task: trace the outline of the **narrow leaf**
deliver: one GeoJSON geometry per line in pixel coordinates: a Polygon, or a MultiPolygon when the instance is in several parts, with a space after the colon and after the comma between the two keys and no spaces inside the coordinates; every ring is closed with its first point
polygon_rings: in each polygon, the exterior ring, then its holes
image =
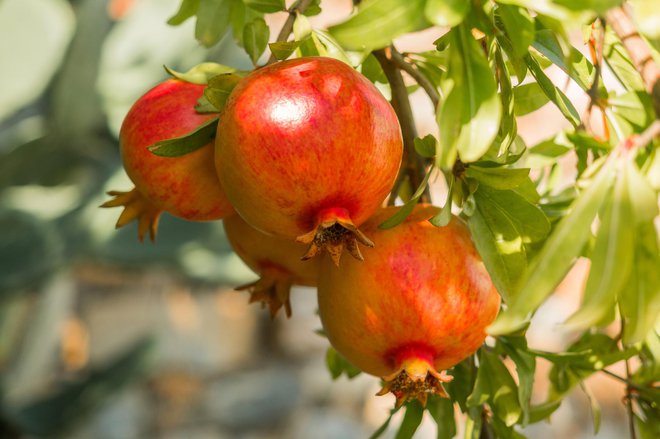
{"type": "Polygon", "coordinates": [[[177,11],[175,15],[168,19],[167,23],[174,26],[179,25],[186,21],[188,19],[196,15],[198,8],[199,8],[200,0],[183,0],[178,11],[177,11]]]}
{"type": "Polygon", "coordinates": [[[259,58],[267,46],[270,33],[269,28],[264,19],[257,18],[246,25],[243,30],[243,45],[254,65],[256,65],[259,58]]]}
{"type": "Polygon", "coordinates": [[[395,214],[379,225],[379,229],[389,229],[403,222],[408,215],[413,211],[419,200],[427,187],[430,176],[434,168],[431,167],[418,188],[409,201],[404,204],[395,214]]]}
{"type": "Polygon", "coordinates": [[[286,10],[285,0],[242,0],[246,6],[250,8],[259,12],[266,13],[272,13],[286,10]]]}
{"type": "Polygon", "coordinates": [[[281,61],[286,59],[290,57],[295,50],[299,47],[302,42],[300,41],[289,41],[287,42],[279,42],[269,43],[269,47],[271,51],[275,58],[281,61]]]}
{"type": "Polygon", "coordinates": [[[218,121],[217,117],[206,122],[190,133],[179,137],[158,142],[146,148],[154,154],[163,157],[177,157],[187,154],[207,145],[215,137],[218,121]]]}
{"type": "Polygon", "coordinates": [[[450,398],[438,398],[430,398],[427,404],[426,408],[429,413],[437,425],[437,439],[451,439],[455,437],[456,433],[456,426],[454,412],[454,405],[450,398]]]}
{"type": "Polygon", "coordinates": [[[502,167],[492,168],[481,167],[473,165],[466,169],[466,175],[469,177],[474,178],[491,187],[497,189],[512,189],[527,181],[530,170],[529,168],[506,168],[502,167]]]}
{"type": "MultiPolygon", "coordinates": [[[[534,20],[525,8],[508,5],[499,5],[498,9],[499,13],[512,45],[513,52],[517,57],[522,58],[528,53],[528,49],[534,40],[535,35],[534,24],[534,20]]],[[[525,78],[518,78],[521,80],[525,78]]]]}
{"type": "Polygon", "coordinates": [[[208,86],[204,91],[204,95],[213,106],[215,106],[218,111],[222,110],[232,90],[240,82],[241,77],[235,74],[223,74],[215,76],[209,80],[208,86]]]}
{"type": "Polygon", "coordinates": [[[590,185],[571,206],[571,212],[561,220],[525,274],[515,297],[509,304],[509,308],[499,315],[496,321],[487,329],[491,335],[500,335],[518,330],[526,325],[529,316],[545,299],[554,289],[564,277],[580,253],[590,234],[590,227],[608,192],[613,178],[611,162],[607,162],[600,171],[590,185]]]}
{"type": "Polygon", "coordinates": [[[428,20],[433,24],[444,27],[452,27],[461,23],[470,9],[471,3],[469,0],[427,0],[426,6],[424,12],[428,20]]]}
{"type": "Polygon", "coordinates": [[[449,224],[451,217],[451,212],[453,197],[453,190],[455,182],[455,178],[452,177],[450,183],[446,200],[445,204],[442,208],[440,212],[429,220],[430,223],[437,227],[443,227],[449,224]]]}
{"type": "Polygon", "coordinates": [[[567,120],[572,123],[574,127],[578,127],[580,123],[580,117],[577,111],[571,102],[561,90],[552,83],[538,63],[533,57],[527,56],[525,59],[528,67],[541,89],[546,95],[557,107],[567,120]]]}
{"type": "Polygon", "coordinates": [[[225,35],[230,23],[230,0],[205,0],[199,4],[195,32],[195,36],[198,41],[206,47],[210,47],[214,45],[225,35]]]}
{"type": "Polygon", "coordinates": [[[548,103],[550,99],[547,95],[536,82],[532,82],[514,87],[513,91],[514,97],[514,105],[515,103],[514,111],[516,116],[522,116],[536,111],[548,103]]]}
{"type": "Polygon", "coordinates": [[[395,439],[411,439],[421,423],[423,416],[424,410],[417,401],[407,404],[405,414],[398,432],[395,437],[395,439]]]}
{"type": "Polygon", "coordinates": [[[424,16],[425,0],[363,0],[358,7],[358,12],[346,21],[330,28],[330,32],[345,49],[352,50],[370,50],[384,47],[390,44],[393,38],[399,35],[420,30],[429,26],[424,16]]]}
{"type": "Polygon", "coordinates": [[[217,75],[236,72],[235,68],[211,62],[204,62],[193,67],[186,72],[178,72],[164,65],[164,67],[168,74],[177,79],[184,80],[182,81],[198,84],[207,84],[210,78],[217,75]]]}
{"type": "Polygon", "coordinates": [[[619,173],[611,199],[606,204],[604,213],[602,217],[591,259],[591,266],[582,304],[579,309],[564,323],[568,328],[574,330],[582,330],[594,326],[603,326],[609,324],[614,318],[616,299],[619,292],[624,286],[630,272],[633,253],[633,222],[627,185],[627,178],[619,173]]]}

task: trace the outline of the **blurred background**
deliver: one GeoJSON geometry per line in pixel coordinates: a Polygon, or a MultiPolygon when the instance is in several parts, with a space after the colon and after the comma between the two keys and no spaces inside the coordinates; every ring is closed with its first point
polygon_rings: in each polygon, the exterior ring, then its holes
{"type": "MultiPolygon", "coordinates": [[[[117,231],[113,228],[120,209],[99,209],[108,189],[127,190],[133,187],[122,171],[116,136],[123,117],[136,98],[165,77],[163,64],[183,72],[201,61],[213,61],[250,70],[250,60],[229,36],[208,51],[193,39],[193,22],[171,28],[165,22],[177,10],[180,0],[1,0],[0,9],[0,438],[42,437],[86,439],[180,438],[193,439],[230,438],[366,438],[387,418],[393,399],[373,396],[379,388],[378,379],[362,375],[350,380],[344,376],[333,382],[325,366],[327,342],[314,331],[320,329],[314,289],[294,289],[292,299],[295,315],[288,321],[281,315],[274,320],[258,306],[248,306],[248,296],[232,288],[256,278],[229,249],[220,223],[188,223],[163,214],[156,244],[138,244],[135,223],[117,231]]],[[[556,351],[573,340],[555,326],[577,307],[585,266],[580,263],[559,290],[541,309],[530,331],[530,346],[556,351]]],[[[593,438],[589,401],[578,389],[553,416],[552,423],[532,426],[524,433],[533,438],[593,438]]],[[[594,376],[587,381],[603,410],[600,438],[620,438],[626,435],[623,388],[606,376],[594,376]]],[[[547,105],[534,114],[519,119],[519,130],[530,145],[562,129],[560,113],[547,105]]],[[[350,12],[351,0],[322,0],[323,13],[311,20],[317,26],[335,23],[350,12]]],[[[432,106],[420,92],[412,97],[421,135],[434,131],[432,106]]],[[[398,40],[401,50],[428,49],[441,31],[433,30],[398,40]]],[[[548,364],[538,364],[534,402],[544,401],[548,364]]],[[[435,425],[427,419],[416,437],[435,438],[435,425]]],[[[586,100],[569,84],[567,92],[579,107],[586,100]]],[[[268,16],[273,29],[279,29],[283,14],[268,16]]],[[[394,437],[394,428],[383,437],[394,437]]]]}

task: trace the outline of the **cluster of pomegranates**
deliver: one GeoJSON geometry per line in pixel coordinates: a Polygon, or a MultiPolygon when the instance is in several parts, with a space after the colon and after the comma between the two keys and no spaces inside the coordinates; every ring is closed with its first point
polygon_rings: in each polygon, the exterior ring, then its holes
{"type": "Polygon", "coordinates": [[[127,115],[120,132],[120,145],[124,168],[136,187],[128,192],[114,192],[104,207],[125,206],[116,226],[120,227],[137,218],[140,241],[148,231],[154,239],[160,213],[165,212],[192,221],[223,219],[227,237],[237,254],[262,278],[242,288],[251,292],[251,300],[267,304],[273,317],[283,306],[287,315],[291,314],[289,291],[291,284],[317,286],[320,318],[330,343],[352,364],[384,380],[383,393],[393,392],[399,405],[413,398],[425,402],[429,393],[444,395],[442,384],[452,378],[444,372],[478,349],[485,339],[485,327],[493,321],[499,309],[499,297],[461,219],[454,217],[446,227],[438,228],[428,222],[439,210],[431,205],[418,205],[402,224],[387,231],[377,227],[398,208],[382,206],[393,186],[402,158],[402,137],[396,113],[372,83],[350,66],[330,58],[310,57],[275,63],[252,72],[235,86],[220,114],[215,140],[189,154],[173,158],[155,156],[148,146],[192,131],[218,114],[199,114],[193,109],[205,86],[169,79],[150,90],[135,103],[127,115]],[[339,260],[344,250],[354,257],[339,260]]]}

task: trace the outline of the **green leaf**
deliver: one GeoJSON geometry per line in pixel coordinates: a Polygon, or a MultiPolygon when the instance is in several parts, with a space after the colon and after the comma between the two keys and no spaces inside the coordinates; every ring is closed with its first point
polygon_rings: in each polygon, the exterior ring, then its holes
{"type": "Polygon", "coordinates": [[[534,381],[534,375],[536,367],[536,360],[534,355],[527,350],[527,342],[524,336],[517,337],[502,337],[498,338],[499,345],[503,350],[515,363],[518,377],[518,397],[523,413],[523,419],[524,423],[528,423],[530,419],[530,403],[534,381]]]}
{"type": "Polygon", "coordinates": [[[440,133],[439,143],[443,152],[442,157],[439,153],[437,158],[441,161],[453,155],[450,151],[457,151],[462,161],[466,163],[475,161],[485,154],[498,133],[502,111],[496,82],[485,55],[467,27],[460,26],[453,31],[450,73],[454,84],[443,105],[439,107],[437,116],[440,133]]]}
{"type": "Polygon", "coordinates": [[[436,148],[437,141],[433,135],[429,134],[423,138],[415,138],[414,143],[415,151],[421,156],[427,158],[432,158],[435,156],[436,148]]]}
{"type": "Polygon", "coordinates": [[[467,402],[468,407],[478,407],[488,402],[495,415],[504,422],[507,426],[511,426],[515,424],[521,416],[522,412],[520,404],[518,400],[518,393],[516,384],[505,365],[496,354],[491,353],[486,350],[480,350],[480,364],[474,389],[467,402]]]}
{"type": "Polygon", "coordinates": [[[311,35],[313,29],[307,17],[301,14],[297,14],[296,18],[293,25],[293,32],[295,39],[300,41],[304,40],[311,35]]]}
{"type": "Polygon", "coordinates": [[[166,66],[163,66],[168,74],[177,79],[187,82],[198,84],[207,84],[210,78],[217,75],[237,72],[235,68],[211,62],[204,62],[193,67],[186,72],[178,72],[166,66]]]}
{"type": "Polygon", "coordinates": [[[488,168],[471,165],[466,170],[466,175],[469,177],[474,178],[491,187],[497,189],[513,189],[529,179],[528,177],[530,169],[528,168],[506,168],[502,167],[494,168],[488,168]]]}
{"type": "Polygon", "coordinates": [[[600,429],[601,421],[601,411],[600,406],[598,402],[586,383],[584,381],[580,383],[580,387],[589,400],[590,404],[593,422],[594,430],[594,435],[597,435],[600,429]]]}
{"type": "Polygon", "coordinates": [[[535,310],[555,288],[567,273],[574,261],[579,255],[590,234],[590,227],[608,192],[613,178],[612,163],[608,161],[598,173],[591,184],[571,206],[571,212],[560,221],[526,272],[517,291],[523,293],[518,293],[510,303],[508,309],[501,313],[493,324],[487,329],[491,335],[500,335],[518,330],[526,325],[529,314],[535,310]]]}
{"type": "MultiPolygon", "coordinates": [[[[374,55],[370,53],[364,60],[361,65],[361,73],[366,77],[373,83],[379,82],[384,84],[387,83],[387,79],[382,68],[380,64],[374,55]]],[[[435,151],[435,145],[434,147],[434,153],[435,151]]]]}
{"type": "Polygon", "coordinates": [[[214,118],[206,122],[193,131],[185,135],[171,139],[161,141],[147,148],[149,151],[158,156],[165,157],[176,157],[184,155],[194,151],[209,144],[215,136],[218,122],[218,118],[214,118]]]}
{"type": "Polygon", "coordinates": [[[320,14],[322,11],[320,4],[322,0],[313,0],[305,10],[303,14],[309,17],[310,16],[314,16],[320,14]]]}
{"type": "Polygon", "coordinates": [[[286,59],[290,57],[293,53],[300,45],[303,42],[299,41],[288,41],[286,42],[279,42],[269,43],[268,45],[271,51],[275,58],[281,61],[286,59]]]}
{"type": "Polygon", "coordinates": [[[242,0],[246,6],[250,8],[259,12],[266,13],[272,13],[286,10],[285,0],[242,0]]]}
{"type": "Polygon", "coordinates": [[[482,407],[478,407],[472,407],[468,410],[467,414],[467,418],[465,424],[464,439],[481,439],[481,433],[483,420],[482,415],[482,407]]]}
{"type": "Polygon", "coordinates": [[[327,56],[341,61],[351,66],[353,66],[347,54],[338,42],[327,32],[323,30],[315,29],[312,34],[312,38],[318,43],[316,44],[322,44],[325,48],[325,52],[324,56],[327,56]]]}
{"type": "Polygon", "coordinates": [[[630,59],[626,50],[616,35],[608,28],[605,35],[604,54],[603,59],[617,78],[627,89],[639,91],[645,90],[645,86],[640,74],[630,59]]]}
{"type": "Polygon", "coordinates": [[[530,407],[528,424],[536,423],[546,419],[553,413],[558,409],[561,404],[562,400],[560,399],[554,399],[538,405],[533,405],[530,407]]]}
{"type": "Polygon", "coordinates": [[[541,88],[538,83],[533,82],[514,87],[513,90],[515,107],[514,108],[516,116],[523,116],[538,110],[539,109],[549,102],[549,98],[545,92],[541,88]]]}
{"type": "Polygon", "coordinates": [[[455,182],[455,178],[452,176],[450,183],[446,200],[445,204],[442,208],[440,212],[429,220],[431,224],[437,227],[443,227],[449,224],[451,217],[451,213],[453,194],[453,190],[455,182]]]}
{"type": "Polygon", "coordinates": [[[411,439],[421,423],[423,416],[424,408],[416,401],[407,404],[405,414],[400,427],[394,439],[411,439]]]}
{"type": "Polygon", "coordinates": [[[426,408],[429,413],[437,425],[437,439],[451,439],[455,437],[456,433],[456,428],[454,412],[454,405],[449,398],[432,397],[428,400],[426,408]]]}
{"type": "Polygon", "coordinates": [[[401,407],[399,407],[390,411],[390,413],[388,417],[384,423],[368,438],[371,439],[376,439],[380,437],[387,429],[388,428],[393,416],[396,412],[398,412],[401,407]]]}
{"type": "Polygon", "coordinates": [[[644,340],[653,329],[660,311],[660,252],[657,233],[653,221],[658,212],[657,195],[648,182],[639,171],[633,161],[629,161],[626,165],[625,172],[630,200],[632,201],[633,217],[636,221],[634,228],[634,256],[631,266],[630,278],[620,293],[619,300],[619,305],[624,321],[623,341],[627,346],[644,340]]]}
{"type": "Polygon", "coordinates": [[[630,272],[633,253],[633,229],[630,224],[634,222],[631,210],[627,181],[624,175],[619,174],[610,200],[606,203],[591,259],[591,265],[582,303],[580,307],[564,324],[571,330],[583,330],[593,326],[603,326],[608,324],[614,319],[616,300],[617,296],[626,283],[630,272]]]}
{"type": "Polygon", "coordinates": [[[179,25],[186,21],[188,19],[196,15],[200,4],[200,0],[183,0],[178,10],[175,15],[168,19],[167,23],[174,26],[179,25]]]}
{"type": "Polygon", "coordinates": [[[431,174],[434,168],[432,166],[428,171],[423,180],[409,201],[404,204],[396,213],[379,225],[379,229],[388,229],[396,226],[403,222],[406,218],[414,209],[426,189],[431,174]]]}
{"type": "Polygon", "coordinates": [[[525,59],[527,65],[530,71],[536,80],[538,85],[543,92],[553,102],[568,121],[572,123],[574,127],[578,127],[580,123],[580,117],[577,111],[571,102],[566,96],[547,76],[536,60],[532,56],[527,56],[525,59]]]}
{"type": "Polygon", "coordinates": [[[333,348],[329,347],[326,353],[326,365],[331,374],[332,378],[336,380],[338,378],[344,373],[350,380],[362,372],[350,363],[340,354],[333,348]]]}
{"type": "Polygon", "coordinates": [[[228,29],[230,22],[230,0],[205,0],[199,4],[195,32],[195,38],[206,47],[210,47],[216,44],[225,34],[228,29]]]}
{"type": "Polygon", "coordinates": [[[270,30],[264,19],[257,18],[246,25],[243,30],[243,45],[254,65],[256,65],[259,58],[267,46],[270,35],[270,30]]]}
{"type": "Polygon", "coordinates": [[[639,28],[640,32],[650,39],[660,39],[660,10],[656,1],[654,0],[629,0],[633,8],[635,21],[639,28]]]}
{"type": "Polygon", "coordinates": [[[208,87],[204,91],[204,95],[212,105],[216,107],[218,111],[222,110],[230,94],[235,86],[240,82],[242,78],[235,74],[223,74],[212,77],[209,81],[208,87]]]}
{"type": "Polygon", "coordinates": [[[424,17],[425,0],[364,0],[359,4],[357,13],[346,21],[331,27],[329,31],[343,47],[349,50],[371,50],[387,46],[396,36],[426,28],[429,24],[424,17]]]}
{"type": "Polygon", "coordinates": [[[424,12],[427,19],[434,24],[443,27],[454,27],[462,22],[470,9],[471,5],[470,0],[427,0],[424,12]]]}
{"type": "Polygon", "coordinates": [[[594,70],[594,66],[583,54],[573,47],[570,48],[565,56],[557,37],[556,33],[549,29],[538,29],[532,46],[572,78],[583,90],[587,91],[591,85],[591,80],[594,70]]]}
{"type": "MultiPolygon", "coordinates": [[[[513,52],[517,58],[522,58],[527,55],[529,46],[533,43],[535,36],[534,20],[526,9],[514,6],[506,5],[499,5],[497,10],[501,18],[512,46],[513,52]]],[[[519,78],[520,81],[525,78],[519,78]]]]}

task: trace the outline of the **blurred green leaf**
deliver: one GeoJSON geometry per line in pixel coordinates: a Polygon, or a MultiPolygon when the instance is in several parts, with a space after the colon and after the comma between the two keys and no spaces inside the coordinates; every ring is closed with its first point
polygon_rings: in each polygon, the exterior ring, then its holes
{"type": "Polygon", "coordinates": [[[284,60],[290,57],[293,53],[300,45],[302,41],[289,41],[285,42],[279,42],[269,43],[269,47],[273,55],[276,59],[280,60],[284,60]]]}
{"type": "Polygon", "coordinates": [[[536,80],[539,87],[546,95],[557,107],[568,121],[571,122],[574,127],[578,127],[580,123],[580,117],[577,111],[571,102],[561,90],[549,79],[536,60],[532,56],[527,56],[525,60],[530,71],[536,80]]]}
{"type": "Polygon", "coordinates": [[[554,289],[564,277],[580,253],[590,234],[590,227],[608,192],[613,178],[612,163],[608,162],[601,169],[590,185],[571,206],[571,212],[561,220],[525,273],[517,292],[524,292],[524,294],[518,293],[509,303],[509,307],[499,315],[495,322],[489,327],[488,332],[493,335],[500,335],[518,330],[525,325],[529,316],[545,299],[554,289]]]}
{"type": "Polygon", "coordinates": [[[340,354],[333,348],[329,347],[326,353],[326,365],[331,374],[332,378],[335,379],[339,378],[343,373],[350,379],[360,374],[361,371],[350,363],[340,354]]]}
{"type": "Polygon", "coordinates": [[[376,439],[380,437],[386,431],[390,424],[393,416],[396,412],[398,412],[401,407],[399,407],[394,409],[390,410],[390,413],[388,417],[385,421],[369,438],[370,439],[376,439]]]}
{"type": "Polygon", "coordinates": [[[324,55],[341,61],[351,66],[353,65],[350,60],[348,55],[341,46],[334,38],[333,36],[326,31],[318,29],[313,29],[312,37],[325,47],[326,50],[324,55]]]}
{"type": "Polygon", "coordinates": [[[460,26],[453,30],[451,63],[449,71],[452,79],[453,85],[443,105],[439,106],[437,117],[440,133],[439,144],[443,153],[437,156],[437,165],[451,165],[455,150],[464,163],[476,161],[487,152],[498,132],[502,110],[495,78],[482,49],[466,27],[460,26]]]}
{"type": "Polygon", "coordinates": [[[443,27],[452,27],[461,23],[470,9],[471,5],[470,0],[427,0],[424,12],[427,19],[434,24],[443,27]]]}
{"type": "Polygon", "coordinates": [[[449,187],[447,197],[444,205],[439,213],[432,217],[429,221],[432,224],[437,227],[443,227],[449,224],[451,220],[451,210],[453,202],[453,190],[455,182],[453,175],[449,183],[449,187]]]}
{"type": "Polygon", "coordinates": [[[245,4],[247,6],[250,8],[263,13],[272,13],[286,10],[285,0],[242,0],[245,4]]]}
{"type": "Polygon", "coordinates": [[[163,66],[168,74],[177,79],[187,82],[198,84],[208,84],[208,81],[214,76],[221,74],[233,73],[237,71],[235,68],[212,62],[204,62],[193,67],[186,72],[178,72],[166,66],[163,66]]]}
{"type": "Polygon", "coordinates": [[[607,28],[605,36],[603,59],[617,78],[627,89],[637,91],[644,91],[645,87],[639,72],[633,64],[621,42],[611,29],[607,28]]]}
{"type": "Polygon", "coordinates": [[[243,32],[243,45],[254,65],[256,65],[259,58],[267,46],[270,35],[270,30],[264,19],[258,18],[245,25],[243,32]]]}
{"type": "Polygon", "coordinates": [[[432,158],[435,156],[436,148],[437,141],[433,135],[429,134],[423,138],[415,138],[414,143],[415,151],[421,156],[427,158],[432,158]]]}
{"type": "Polygon", "coordinates": [[[344,48],[351,50],[371,50],[388,46],[395,36],[427,28],[429,24],[424,17],[425,0],[411,0],[407,1],[395,0],[363,0],[358,7],[357,13],[343,23],[330,27],[329,31],[344,48]]]}
{"type": "Polygon", "coordinates": [[[218,122],[218,118],[214,118],[204,123],[193,131],[185,135],[171,139],[160,141],[155,144],[148,147],[147,149],[154,154],[163,157],[176,157],[184,155],[194,151],[210,143],[215,136],[218,122]]]}
{"type": "Polygon", "coordinates": [[[95,409],[111,395],[139,377],[144,373],[147,366],[148,356],[152,349],[153,344],[150,339],[143,339],[131,347],[120,356],[101,368],[91,371],[86,378],[62,385],[54,394],[21,407],[11,414],[12,419],[26,432],[35,435],[53,437],[63,437],[64,433],[75,423],[84,419],[84,415],[95,409]]]}
{"type": "Polygon", "coordinates": [[[406,218],[414,209],[426,189],[431,174],[434,168],[432,166],[425,176],[419,187],[418,187],[413,195],[396,213],[379,225],[379,229],[388,229],[396,226],[403,222],[406,218]]]}
{"type": "Polygon", "coordinates": [[[487,185],[493,188],[502,190],[507,189],[512,189],[520,185],[528,179],[530,168],[506,168],[502,167],[496,168],[488,168],[471,165],[466,170],[465,175],[469,177],[474,178],[487,185]]]}
{"type": "Polygon", "coordinates": [[[594,435],[597,435],[599,433],[601,422],[601,411],[600,406],[597,400],[585,382],[581,382],[580,387],[585,395],[589,401],[590,405],[593,422],[594,431],[594,435]]]}
{"type": "Polygon", "coordinates": [[[650,39],[660,39],[660,8],[658,8],[657,0],[630,0],[630,4],[632,5],[634,18],[636,23],[639,27],[640,32],[650,39]]]}
{"type": "Polygon", "coordinates": [[[525,424],[529,423],[530,417],[530,403],[534,381],[534,376],[536,368],[536,360],[534,355],[527,350],[527,342],[524,336],[519,336],[515,337],[498,337],[498,346],[502,348],[503,352],[513,360],[516,366],[516,370],[518,377],[518,397],[523,413],[523,421],[525,424]]]}
{"type": "MultiPolygon", "coordinates": [[[[501,18],[512,46],[513,52],[518,58],[522,58],[527,55],[529,47],[533,42],[535,37],[534,20],[526,9],[514,6],[502,4],[497,9],[501,18]]],[[[525,78],[519,78],[520,81],[525,78]]]]}
{"type": "Polygon", "coordinates": [[[581,52],[571,46],[569,52],[565,55],[559,42],[556,33],[549,29],[540,29],[536,31],[533,47],[537,50],[567,74],[585,91],[589,89],[591,85],[591,79],[593,75],[594,67],[581,52]]]}
{"type": "Polygon", "coordinates": [[[366,77],[373,83],[379,82],[383,84],[387,83],[387,79],[384,73],[380,64],[374,55],[370,53],[364,60],[361,65],[361,73],[366,77]]]}
{"type": "Polygon", "coordinates": [[[182,0],[181,4],[177,12],[172,17],[168,19],[167,24],[175,26],[181,24],[190,18],[196,15],[200,4],[200,0],[182,0]]]}
{"type": "Polygon", "coordinates": [[[195,38],[206,47],[210,47],[214,45],[224,36],[228,29],[230,24],[230,0],[205,0],[199,4],[195,32],[195,38]]]}
{"type": "Polygon", "coordinates": [[[423,417],[424,409],[416,400],[407,404],[405,414],[399,429],[394,439],[412,439],[419,426],[421,423],[423,417]]]}
{"type": "Polygon", "coordinates": [[[537,405],[531,405],[529,412],[529,418],[528,423],[531,424],[539,422],[546,419],[553,413],[558,409],[561,404],[562,400],[560,398],[555,400],[551,400],[541,404],[537,405]]]}
{"type": "Polygon", "coordinates": [[[480,364],[474,389],[467,402],[469,408],[474,408],[479,407],[487,402],[493,411],[494,415],[501,419],[507,426],[511,426],[515,424],[521,416],[522,412],[520,404],[518,400],[518,392],[516,384],[505,365],[497,355],[482,349],[479,356],[480,364]]]}
{"type": "Polygon", "coordinates": [[[208,87],[204,91],[204,95],[213,106],[215,106],[218,111],[221,111],[235,86],[243,79],[238,75],[234,73],[224,74],[213,76],[209,81],[208,87]]]}
{"type": "Polygon", "coordinates": [[[541,88],[538,83],[534,82],[513,87],[515,107],[515,116],[522,116],[533,112],[539,109],[549,102],[549,98],[545,92],[541,88]]]}
{"type": "Polygon", "coordinates": [[[614,191],[605,203],[604,211],[600,217],[601,222],[597,235],[594,249],[591,258],[591,265],[582,303],[579,309],[566,320],[565,325],[571,330],[583,330],[593,326],[604,326],[608,324],[614,319],[616,299],[619,292],[626,283],[632,266],[634,229],[630,226],[634,221],[632,214],[627,179],[619,173],[614,186],[614,191]]]}
{"type": "Polygon", "coordinates": [[[454,405],[449,398],[436,397],[432,397],[428,400],[426,408],[429,413],[437,425],[437,439],[451,439],[455,437],[456,433],[456,426],[454,412],[454,405]]]}

